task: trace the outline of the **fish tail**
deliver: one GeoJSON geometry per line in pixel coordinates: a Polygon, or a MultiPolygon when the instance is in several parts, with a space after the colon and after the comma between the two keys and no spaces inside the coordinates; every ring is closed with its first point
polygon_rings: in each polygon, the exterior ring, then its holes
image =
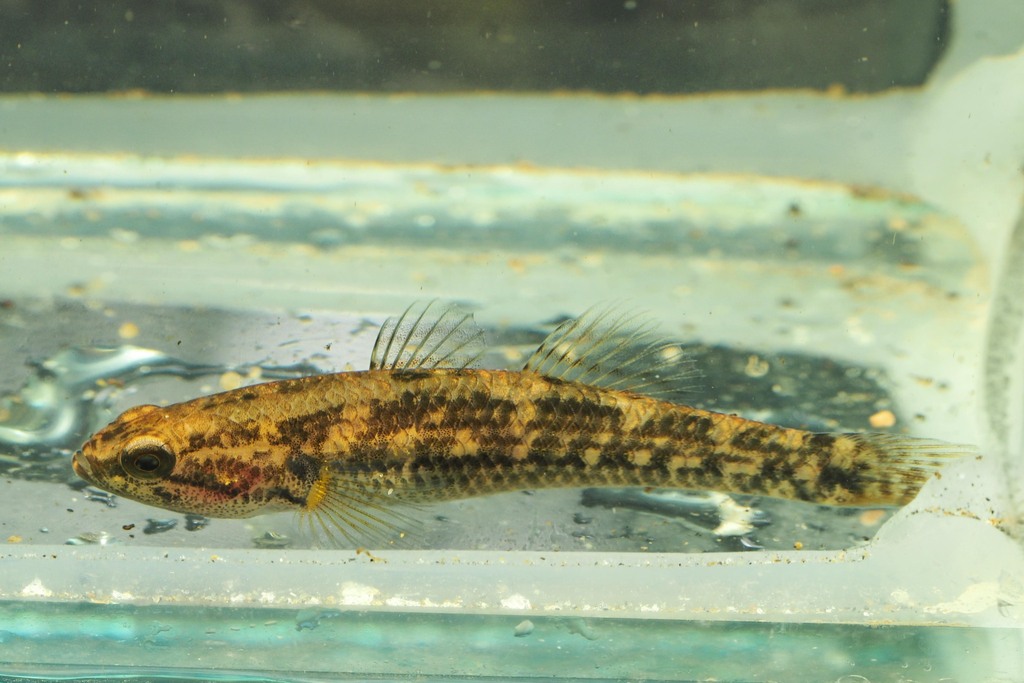
{"type": "Polygon", "coordinates": [[[829,435],[813,435],[812,438],[829,437],[835,439],[828,464],[820,469],[817,484],[820,495],[817,500],[828,504],[902,506],[910,502],[930,478],[941,476],[941,469],[954,460],[978,454],[971,446],[885,433],[849,433],[829,435]]]}

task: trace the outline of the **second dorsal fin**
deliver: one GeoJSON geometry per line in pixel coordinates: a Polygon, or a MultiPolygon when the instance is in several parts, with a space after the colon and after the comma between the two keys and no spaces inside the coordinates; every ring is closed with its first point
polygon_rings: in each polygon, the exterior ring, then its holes
{"type": "Polygon", "coordinates": [[[371,354],[370,370],[407,370],[441,368],[464,368],[470,366],[482,355],[484,348],[483,331],[476,324],[471,313],[464,311],[454,304],[439,305],[433,300],[425,303],[413,303],[400,316],[388,318],[379,332],[371,354]]]}
{"type": "Polygon", "coordinates": [[[528,360],[524,369],[552,378],[583,383],[611,389],[634,392],[665,399],[684,393],[697,375],[692,363],[678,344],[665,341],[654,330],[654,325],[639,314],[624,312],[611,308],[588,309],[580,318],[566,320],[550,334],[528,360]]]}

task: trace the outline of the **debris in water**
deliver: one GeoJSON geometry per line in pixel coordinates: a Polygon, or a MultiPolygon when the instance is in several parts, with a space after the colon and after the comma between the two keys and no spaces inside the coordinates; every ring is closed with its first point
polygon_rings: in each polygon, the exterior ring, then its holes
{"type": "Polygon", "coordinates": [[[210,524],[210,519],[202,515],[194,514],[189,513],[185,515],[185,529],[188,531],[197,531],[205,528],[210,524]]]}
{"type": "Polygon", "coordinates": [[[318,628],[322,620],[335,618],[342,615],[339,610],[315,608],[300,610],[296,616],[296,631],[311,630],[318,628]]]}
{"type": "Polygon", "coordinates": [[[285,535],[272,531],[266,531],[263,535],[253,538],[252,541],[256,547],[266,549],[280,549],[289,547],[292,543],[292,539],[285,535]]]}
{"type": "Polygon", "coordinates": [[[112,545],[120,542],[119,540],[111,536],[106,532],[85,532],[76,537],[68,539],[64,544],[76,546],[81,545],[112,545]]]}
{"type": "Polygon", "coordinates": [[[530,635],[534,630],[534,625],[532,621],[528,620],[524,620],[515,626],[514,633],[514,637],[525,637],[530,635]]]}
{"type": "Polygon", "coordinates": [[[143,530],[144,534],[149,535],[166,532],[176,528],[178,521],[175,519],[157,519],[149,518],[143,530]]]}
{"type": "Polygon", "coordinates": [[[117,497],[114,495],[104,491],[90,487],[84,489],[85,495],[87,500],[102,503],[110,508],[115,508],[118,506],[117,497]]]}

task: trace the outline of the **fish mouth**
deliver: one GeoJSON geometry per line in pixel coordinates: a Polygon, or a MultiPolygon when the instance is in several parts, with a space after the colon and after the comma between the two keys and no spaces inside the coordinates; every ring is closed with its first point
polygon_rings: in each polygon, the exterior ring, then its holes
{"type": "Polygon", "coordinates": [[[91,484],[95,484],[93,472],[87,457],[80,450],[75,452],[72,458],[72,467],[75,473],[82,479],[91,484]]]}

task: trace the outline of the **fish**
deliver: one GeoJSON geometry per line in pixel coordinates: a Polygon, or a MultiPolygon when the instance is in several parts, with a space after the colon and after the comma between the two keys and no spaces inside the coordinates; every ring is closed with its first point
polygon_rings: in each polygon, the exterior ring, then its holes
{"type": "Polygon", "coordinates": [[[74,471],[91,485],[139,502],[187,514],[236,519],[291,509],[299,514],[301,527],[337,546],[402,538],[418,522],[425,504],[512,491],[576,487],[636,487],[706,491],[771,497],[835,506],[904,506],[952,459],[965,455],[970,447],[888,433],[820,433],[779,426],[689,406],[677,400],[680,385],[693,379],[693,369],[678,343],[666,341],[643,315],[601,307],[561,323],[548,335],[519,371],[477,368],[485,346],[481,329],[461,307],[427,302],[386,320],[376,337],[368,370],[339,372],[261,383],[166,406],[142,405],[130,408],[87,440],[71,459],[74,471]]]}

